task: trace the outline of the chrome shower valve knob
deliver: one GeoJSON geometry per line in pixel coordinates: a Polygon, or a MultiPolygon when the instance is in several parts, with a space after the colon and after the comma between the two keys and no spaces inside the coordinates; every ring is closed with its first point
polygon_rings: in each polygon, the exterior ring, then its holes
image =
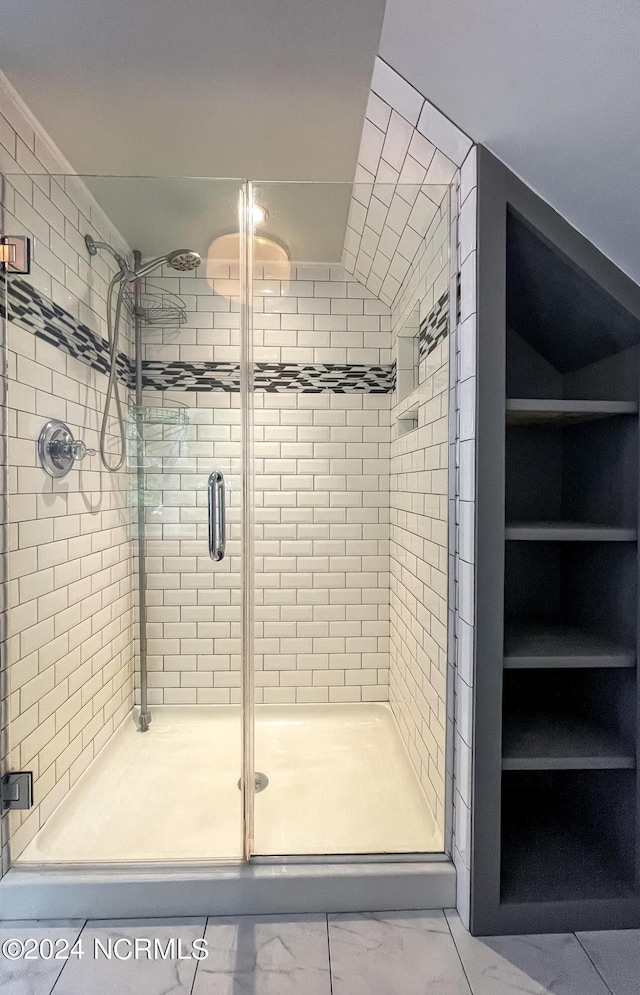
{"type": "Polygon", "coordinates": [[[38,453],[41,464],[46,472],[53,477],[59,478],[65,476],[73,466],[75,462],[84,460],[86,456],[95,455],[97,451],[86,447],[85,443],[80,440],[75,440],[68,426],[61,421],[55,419],[47,422],[41,431],[38,441],[38,453]]]}
{"type": "Polygon", "coordinates": [[[56,455],[63,459],[70,457],[75,460],[82,460],[87,456],[95,456],[98,450],[96,449],[87,449],[84,443],[77,439],[73,442],[51,442],[50,448],[52,457],[56,455]]]}

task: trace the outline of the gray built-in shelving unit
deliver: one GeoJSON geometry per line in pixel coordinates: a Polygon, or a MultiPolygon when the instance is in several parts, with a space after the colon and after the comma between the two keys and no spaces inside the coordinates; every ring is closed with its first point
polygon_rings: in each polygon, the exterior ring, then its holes
{"type": "Polygon", "coordinates": [[[640,289],[482,147],[478,159],[477,347],[478,351],[477,455],[476,641],[471,931],[478,934],[640,927],[640,875],[638,761],[638,542],[640,289]]]}

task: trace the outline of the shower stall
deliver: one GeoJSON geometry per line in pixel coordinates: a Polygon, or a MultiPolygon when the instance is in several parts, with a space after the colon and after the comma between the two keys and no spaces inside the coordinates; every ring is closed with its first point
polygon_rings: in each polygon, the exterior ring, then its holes
{"type": "Polygon", "coordinates": [[[448,678],[450,326],[456,322],[457,290],[450,249],[454,221],[449,185],[281,183],[189,178],[20,175],[5,177],[3,231],[29,235],[34,251],[30,274],[2,267],[6,500],[5,563],[6,641],[3,668],[3,775],[26,775],[3,813],[3,889],[13,881],[73,881],[73,875],[157,873],[172,868],[211,880],[232,868],[326,868],[365,867],[373,874],[445,871],[448,902],[454,904],[450,853],[452,767],[448,678]],[[24,205],[46,202],[39,215],[24,205]]]}

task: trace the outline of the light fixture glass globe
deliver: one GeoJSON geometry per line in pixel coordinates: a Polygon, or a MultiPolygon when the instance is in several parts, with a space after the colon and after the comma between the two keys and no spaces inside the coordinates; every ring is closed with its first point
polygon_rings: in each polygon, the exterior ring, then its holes
{"type": "Polygon", "coordinates": [[[253,222],[254,227],[264,224],[268,220],[269,214],[265,207],[259,204],[254,203],[252,208],[253,222]]]}
{"type": "MultiPolygon", "coordinates": [[[[253,258],[254,264],[263,265],[268,265],[269,278],[282,281],[289,281],[291,272],[291,266],[286,248],[267,236],[261,235],[254,235],[252,240],[253,258]]],[[[206,277],[213,290],[213,282],[217,267],[220,263],[237,264],[240,257],[240,236],[238,232],[231,232],[214,238],[208,249],[206,263],[206,277]]]]}

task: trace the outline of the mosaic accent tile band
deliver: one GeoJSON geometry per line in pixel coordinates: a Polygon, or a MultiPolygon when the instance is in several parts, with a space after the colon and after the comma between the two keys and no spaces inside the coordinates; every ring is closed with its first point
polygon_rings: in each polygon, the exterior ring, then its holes
{"type": "MultiPolygon", "coordinates": [[[[7,305],[9,320],[32,332],[37,336],[106,375],[109,369],[109,348],[107,342],[99,335],[64,309],[41,294],[27,281],[14,278],[8,282],[7,305]]],[[[117,360],[118,379],[127,386],[131,385],[132,367],[129,358],[123,353],[119,353],[117,360]]],[[[4,317],[4,306],[0,301],[0,312],[4,317]]]]}
{"type": "Polygon", "coordinates": [[[144,389],[183,391],[215,391],[238,392],[240,388],[240,365],[227,362],[186,362],[142,361],[142,381],[144,389]]]}
{"type": "Polygon", "coordinates": [[[419,361],[422,362],[437,346],[441,341],[447,337],[449,330],[449,294],[447,289],[441,296],[433,308],[420,324],[419,335],[419,361]]]}
{"type": "MultiPolygon", "coordinates": [[[[8,285],[8,316],[10,320],[105,375],[109,368],[109,349],[106,341],[58,305],[49,300],[26,281],[14,279],[8,285]]],[[[254,368],[254,389],[272,393],[290,391],[313,393],[328,391],[336,393],[366,393],[383,394],[392,392],[395,386],[395,364],[377,366],[369,365],[255,363],[254,368]]],[[[143,388],[159,390],[209,391],[239,392],[240,388],[240,365],[224,362],[175,362],[143,361],[143,388]]],[[[134,388],[134,371],[132,362],[123,352],[117,358],[118,378],[128,388],[134,388]]]]}
{"type": "Polygon", "coordinates": [[[273,364],[257,363],[254,372],[254,387],[269,392],[277,392],[292,390],[308,393],[315,393],[329,390],[335,393],[390,393],[395,387],[395,364],[380,366],[325,364],[306,365],[302,364],[273,364]]]}
{"type": "MultiPolygon", "coordinates": [[[[385,394],[393,391],[395,384],[395,364],[380,366],[325,364],[307,365],[303,364],[255,363],[254,368],[254,389],[272,393],[291,391],[306,393],[317,393],[328,391],[335,393],[366,393],[385,394]]],[[[188,363],[184,362],[164,363],[150,361],[143,363],[143,387],[157,390],[218,391],[236,392],[240,390],[240,368],[238,364],[215,362],[188,363]]]]}

